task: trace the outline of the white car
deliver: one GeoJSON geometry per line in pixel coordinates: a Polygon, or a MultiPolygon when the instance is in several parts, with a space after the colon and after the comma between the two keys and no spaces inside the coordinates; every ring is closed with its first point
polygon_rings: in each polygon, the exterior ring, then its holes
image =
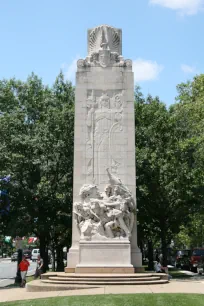
{"type": "Polygon", "coordinates": [[[33,262],[37,260],[37,259],[40,254],[40,249],[33,249],[32,252],[32,257],[31,258],[33,262]]]}
{"type": "Polygon", "coordinates": [[[203,273],[203,268],[201,267],[197,267],[197,271],[199,275],[202,275],[203,273]]]}

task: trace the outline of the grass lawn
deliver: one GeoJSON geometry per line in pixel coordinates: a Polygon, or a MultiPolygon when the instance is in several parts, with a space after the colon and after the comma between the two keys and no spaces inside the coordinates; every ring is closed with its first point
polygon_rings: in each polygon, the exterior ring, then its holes
{"type": "MultiPolygon", "coordinates": [[[[195,275],[193,275],[182,273],[182,271],[177,268],[169,268],[168,270],[168,274],[172,276],[175,279],[185,279],[193,277],[195,275]]],[[[148,266],[142,266],[145,268],[145,272],[148,273],[152,273],[152,271],[148,271],[148,266]]],[[[155,273],[154,270],[153,272],[155,273]]]]}
{"type": "Polygon", "coordinates": [[[26,280],[27,283],[34,280],[34,276],[28,276],[27,275],[26,280]]]}
{"type": "Polygon", "coordinates": [[[0,303],[0,305],[5,306],[40,306],[88,306],[168,306],[199,306],[204,305],[204,295],[188,294],[134,294],[126,294],[122,295],[107,295],[85,296],[80,296],[60,297],[44,299],[39,299],[23,301],[7,302],[0,303]]]}
{"type": "Polygon", "coordinates": [[[169,269],[168,273],[175,279],[176,279],[180,278],[179,279],[183,278],[187,279],[185,278],[191,278],[195,275],[191,275],[180,272],[182,271],[176,270],[171,270],[169,269]]]}

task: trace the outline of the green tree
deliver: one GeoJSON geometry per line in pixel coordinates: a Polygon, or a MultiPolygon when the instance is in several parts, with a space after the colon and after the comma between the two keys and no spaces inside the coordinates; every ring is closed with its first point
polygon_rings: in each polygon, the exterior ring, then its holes
{"type": "Polygon", "coordinates": [[[171,116],[177,137],[178,157],[182,161],[182,179],[180,180],[180,184],[183,188],[182,189],[188,203],[191,214],[189,224],[184,228],[182,228],[179,234],[176,238],[177,242],[179,237],[183,235],[188,237],[190,247],[203,246],[203,229],[202,224],[204,217],[204,157],[204,75],[202,74],[193,78],[195,79],[186,83],[182,83],[177,86],[178,94],[177,99],[177,103],[170,108],[171,116]]]}
{"type": "Polygon", "coordinates": [[[204,243],[204,215],[199,213],[194,213],[190,218],[189,222],[186,227],[182,225],[179,232],[174,238],[174,243],[176,248],[178,249],[182,249],[189,248],[191,249],[195,247],[203,247],[204,243]]]}
{"type": "Polygon", "coordinates": [[[178,158],[183,161],[182,166],[183,178],[181,183],[183,184],[183,192],[186,196],[187,201],[191,200],[191,213],[197,213],[195,212],[203,213],[204,203],[204,160],[204,75],[199,75],[194,78],[192,82],[183,83],[177,86],[178,94],[177,103],[170,108],[171,116],[177,138],[177,145],[179,154],[178,158]]]}
{"type": "MultiPolygon", "coordinates": [[[[32,73],[25,83],[14,79],[8,80],[4,80],[0,82],[0,110],[2,114],[0,118],[0,136],[2,140],[0,154],[0,163],[1,175],[7,174],[11,174],[11,181],[8,187],[9,196],[11,205],[9,216],[9,223],[7,227],[12,235],[25,236],[26,234],[33,233],[40,238],[40,248],[46,264],[47,260],[47,250],[49,243],[54,241],[57,247],[61,248],[65,244],[69,244],[71,229],[72,178],[73,166],[73,141],[74,119],[74,89],[70,83],[64,80],[63,74],[61,72],[52,88],[48,88],[42,84],[42,80],[32,73]]],[[[62,264],[62,257],[58,264],[62,264]]]]}
{"type": "Polygon", "coordinates": [[[192,200],[184,191],[183,179],[187,182],[188,173],[183,172],[183,166],[186,162],[185,158],[180,159],[180,152],[178,148],[178,136],[175,130],[175,122],[172,118],[170,112],[158,97],[154,98],[149,95],[145,100],[137,88],[135,97],[136,99],[135,107],[136,127],[136,154],[137,176],[137,194],[139,230],[143,237],[151,244],[156,236],[161,242],[161,246],[163,255],[164,265],[167,265],[167,248],[175,234],[179,232],[181,224],[185,224],[188,221],[192,200]]]}

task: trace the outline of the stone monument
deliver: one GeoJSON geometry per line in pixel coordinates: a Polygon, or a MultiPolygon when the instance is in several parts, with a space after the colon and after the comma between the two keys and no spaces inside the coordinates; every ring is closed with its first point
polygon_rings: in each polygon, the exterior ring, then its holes
{"type": "Polygon", "coordinates": [[[72,245],[69,251],[66,272],[87,273],[132,273],[141,269],[142,265],[142,256],[137,244],[136,201],[135,147],[134,89],[134,79],[131,60],[125,60],[122,56],[122,31],[107,25],[102,25],[88,31],[88,55],[85,59],[81,59],[77,61],[75,108],[74,166],[73,224],[72,229],[72,245]]]}

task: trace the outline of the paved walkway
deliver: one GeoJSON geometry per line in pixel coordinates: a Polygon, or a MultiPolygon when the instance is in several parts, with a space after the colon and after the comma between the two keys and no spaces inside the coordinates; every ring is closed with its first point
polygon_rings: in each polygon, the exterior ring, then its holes
{"type": "Polygon", "coordinates": [[[9,257],[3,258],[5,257],[1,258],[3,257],[0,257],[0,262],[3,261],[11,261],[11,258],[9,257]]]}
{"type": "Polygon", "coordinates": [[[107,286],[99,288],[92,289],[74,290],[63,291],[41,292],[27,292],[25,288],[23,289],[19,288],[5,289],[0,290],[0,302],[20,300],[34,299],[51,297],[62,296],[86,295],[111,294],[121,294],[154,293],[189,293],[204,294],[204,281],[181,281],[172,280],[169,284],[157,285],[140,285],[134,286],[130,285],[126,286],[107,286]]]}

